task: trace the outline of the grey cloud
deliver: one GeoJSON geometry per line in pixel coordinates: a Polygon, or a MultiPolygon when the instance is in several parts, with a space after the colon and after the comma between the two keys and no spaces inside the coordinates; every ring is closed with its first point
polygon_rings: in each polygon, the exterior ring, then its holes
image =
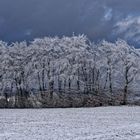
{"type": "MultiPolygon", "coordinates": [[[[31,40],[36,37],[49,36],[53,36],[72,35],[73,31],[76,34],[83,33],[87,35],[91,40],[96,41],[103,39],[106,39],[110,41],[114,40],[120,37],[125,39],[126,37],[125,34],[116,31],[116,25],[120,22],[125,20],[128,16],[135,17],[140,16],[140,9],[139,11],[140,0],[123,0],[125,1],[119,0],[0,0],[0,39],[7,41],[26,40],[31,40]]],[[[133,41],[137,44],[137,40],[133,41]]]]}
{"type": "Polygon", "coordinates": [[[119,34],[121,36],[125,36],[123,37],[127,40],[130,40],[134,42],[138,42],[136,43],[140,44],[140,16],[135,16],[137,17],[131,16],[126,17],[128,18],[123,19],[123,20],[118,22],[115,26],[114,34],[115,32],[115,34],[119,34]]]}

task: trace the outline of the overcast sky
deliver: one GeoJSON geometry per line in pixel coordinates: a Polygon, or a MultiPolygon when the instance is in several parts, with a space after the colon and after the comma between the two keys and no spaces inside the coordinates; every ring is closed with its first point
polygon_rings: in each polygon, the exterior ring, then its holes
{"type": "Polygon", "coordinates": [[[102,39],[106,39],[110,41],[114,41],[118,38],[122,38],[130,42],[135,45],[140,46],[140,0],[0,0],[0,39],[2,40],[12,42],[10,41],[32,40],[33,38],[47,36],[53,36],[72,35],[73,33],[78,34],[85,33],[92,41],[97,41],[102,39]]]}

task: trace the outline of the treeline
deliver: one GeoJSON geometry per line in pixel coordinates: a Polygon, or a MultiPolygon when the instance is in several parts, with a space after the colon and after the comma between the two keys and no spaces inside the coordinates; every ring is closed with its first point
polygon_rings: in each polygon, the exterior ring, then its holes
{"type": "Polygon", "coordinates": [[[91,43],[86,36],[82,35],[78,35],[80,36],[64,37],[60,38],[56,37],[52,38],[51,37],[47,37],[40,39],[36,39],[28,44],[24,41],[19,43],[17,42],[9,45],[5,42],[0,41],[0,107],[69,107],[92,106],[123,104],[127,104],[129,97],[134,95],[136,91],[140,91],[139,85],[140,83],[140,50],[133,47],[129,45],[123,40],[118,40],[114,43],[103,41],[97,44],[91,43]]]}

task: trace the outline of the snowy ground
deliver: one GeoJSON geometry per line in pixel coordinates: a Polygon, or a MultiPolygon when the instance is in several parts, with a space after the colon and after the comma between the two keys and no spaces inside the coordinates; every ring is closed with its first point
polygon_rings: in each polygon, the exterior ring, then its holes
{"type": "Polygon", "coordinates": [[[102,107],[100,108],[90,108],[68,109],[44,109],[36,110],[38,109],[26,110],[0,110],[0,140],[140,140],[140,107],[102,107]]]}

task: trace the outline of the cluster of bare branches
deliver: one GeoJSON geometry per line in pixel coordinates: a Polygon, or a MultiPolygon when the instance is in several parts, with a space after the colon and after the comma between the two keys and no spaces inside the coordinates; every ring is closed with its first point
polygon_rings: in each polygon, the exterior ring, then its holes
{"type": "Polygon", "coordinates": [[[118,40],[114,43],[103,41],[97,44],[91,43],[86,36],[82,35],[78,36],[66,37],[60,38],[56,37],[52,38],[51,37],[47,37],[40,39],[36,39],[29,44],[28,45],[25,41],[20,43],[16,42],[9,45],[7,43],[0,41],[0,90],[1,98],[5,98],[7,105],[11,98],[13,98],[15,107],[25,103],[28,98],[39,95],[42,97],[46,96],[52,100],[54,94],[60,95],[69,94],[69,95],[76,94],[97,95],[101,96],[106,95],[113,100],[116,95],[118,91],[122,91],[122,103],[125,104],[127,103],[127,98],[129,91],[133,91],[139,87],[140,75],[140,50],[128,45],[124,40],[118,40]]]}

